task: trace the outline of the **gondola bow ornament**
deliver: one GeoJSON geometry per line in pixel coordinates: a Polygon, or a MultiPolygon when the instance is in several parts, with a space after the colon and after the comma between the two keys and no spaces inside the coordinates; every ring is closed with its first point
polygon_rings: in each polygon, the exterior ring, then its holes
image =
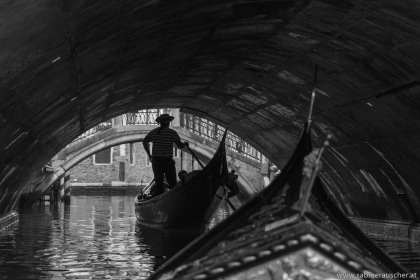
{"type": "Polygon", "coordinates": [[[303,178],[304,159],[312,150],[310,117],[308,118],[293,154],[278,176],[259,194],[205,234],[199,237],[169,260],[151,276],[150,280],[158,279],[162,280],[175,279],[191,280],[208,279],[241,280],[250,279],[351,279],[368,278],[379,274],[384,279],[393,279],[394,273],[403,273],[407,271],[385,253],[343,214],[322,183],[316,171],[303,178]]]}

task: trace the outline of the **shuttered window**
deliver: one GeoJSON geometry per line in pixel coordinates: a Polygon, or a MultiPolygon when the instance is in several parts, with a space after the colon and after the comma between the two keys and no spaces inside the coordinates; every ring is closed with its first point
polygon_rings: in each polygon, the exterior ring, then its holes
{"type": "Polygon", "coordinates": [[[112,148],[107,148],[98,152],[94,155],[94,164],[111,164],[112,162],[112,148]]]}

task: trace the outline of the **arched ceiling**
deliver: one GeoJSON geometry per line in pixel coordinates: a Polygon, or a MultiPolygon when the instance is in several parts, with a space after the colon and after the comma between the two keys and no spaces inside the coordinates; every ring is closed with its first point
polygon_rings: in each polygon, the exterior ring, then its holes
{"type": "Polygon", "coordinates": [[[282,166],[294,148],[308,113],[315,68],[318,64],[317,95],[314,111],[314,140],[317,145],[331,132],[333,148],[329,165],[334,170],[334,158],[357,169],[373,166],[392,169],[403,185],[413,186],[419,182],[420,134],[420,1],[302,0],[175,1],[153,0],[134,1],[38,0],[11,0],[0,3],[0,192],[13,187],[20,191],[30,176],[63,147],[87,129],[110,118],[135,109],[166,107],[179,107],[184,111],[207,118],[226,126],[267,155],[275,163],[282,166]],[[368,153],[373,153],[379,159],[372,161],[368,153]]]}

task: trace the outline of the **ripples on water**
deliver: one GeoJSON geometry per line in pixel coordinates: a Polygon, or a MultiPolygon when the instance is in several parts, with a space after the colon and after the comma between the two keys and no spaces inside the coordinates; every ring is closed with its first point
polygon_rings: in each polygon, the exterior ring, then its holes
{"type": "Polygon", "coordinates": [[[198,235],[193,232],[172,232],[143,228],[137,224],[134,209],[134,197],[128,196],[106,196],[102,197],[84,196],[71,197],[71,206],[58,205],[56,208],[48,206],[23,210],[20,214],[20,220],[13,230],[8,231],[0,237],[0,279],[145,279],[160,265],[198,235]]]}
{"type": "MultiPolygon", "coordinates": [[[[196,231],[167,231],[142,227],[136,222],[133,196],[76,196],[71,198],[70,207],[60,204],[56,207],[45,206],[22,210],[19,223],[11,230],[2,233],[0,237],[0,279],[135,279],[145,279],[168,259],[202,232],[196,231]]],[[[411,271],[420,273],[420,253],[419,244],[415,243],[411,246],[408,242],[374,239],[382,248],[411,271]]],[[[218,219],[223,219],[229,214],[221,210],[218,219]]]]}

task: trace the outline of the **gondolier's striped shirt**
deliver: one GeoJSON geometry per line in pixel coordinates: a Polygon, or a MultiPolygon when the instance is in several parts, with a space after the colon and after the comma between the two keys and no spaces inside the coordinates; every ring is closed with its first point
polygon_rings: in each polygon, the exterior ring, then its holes
{"type": "Polygon", "coordinates": [[[153,144],[152,152],[152,156],[163,157],[173,157],[173,145],[175,141],[180,141],[180,137],[176,131],[172,129],[168,128],[161,128],[160,135],[159,132],[160,128],[156,128],[149,132],[144,139],[144,142],[147,143],[152,142],[153,144]]]}

